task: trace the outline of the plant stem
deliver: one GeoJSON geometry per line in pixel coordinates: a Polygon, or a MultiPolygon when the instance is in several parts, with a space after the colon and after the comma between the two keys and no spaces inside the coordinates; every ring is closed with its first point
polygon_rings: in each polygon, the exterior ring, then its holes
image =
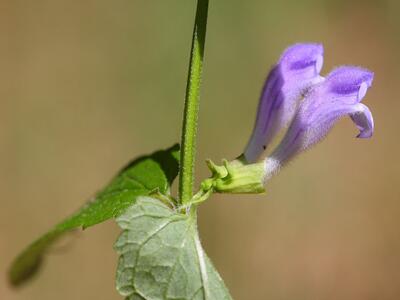
{"type": "Polygon", "coordinates": [[[198,118],[201,78],[203,66],[204,52],[205,41],[209,0],[198,0],[194,28],[193,33],[189,68],[186,91],[182,132],[181,147],[180,171],[179,190],[180,197],[182,205],[189,202],[192,197],[193,191],[194,171],[196,144],[197,122],[198,118]]]}

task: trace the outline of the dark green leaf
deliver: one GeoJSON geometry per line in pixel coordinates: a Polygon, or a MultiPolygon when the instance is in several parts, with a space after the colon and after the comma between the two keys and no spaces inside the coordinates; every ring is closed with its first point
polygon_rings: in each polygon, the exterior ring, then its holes
{"type": "Polygon", "coordinates": [[[138,197],[136,204],[127,209],[125,213],[118,217],[117,222],[123,230],[114,247],[120,255],[116,280],[116,287],[120,294],[131,300],[187,300],[191,299],[198,300],[225,300],[232,299],[221,278],[204,252],[199,239],[195,217],[190,216],[176,212],[156,199],[148,197],[138,197]]]}
{"type": "Polygon", "coordinates": [[[178,174],[179,164],[179,144],[168,149],[156,152],[151,155],[141,157],[133,161],[126,167],[112,180],[110,184],[85,205],[76,213],[59,224],[52,230],[34,242],[16,258],[11,267],[9,274],[10,281],[14,285],[19,285],[32,276],[40,266],[44,255],[49,246],[61,236],[68,231],[78,228],[85,228],[105,221],[111,218],[119,215],[127,208],[135,202],[138,196],[144,195],[148,195],[153,192],[157,191],[168,196],[171,183],[178,174]]]}

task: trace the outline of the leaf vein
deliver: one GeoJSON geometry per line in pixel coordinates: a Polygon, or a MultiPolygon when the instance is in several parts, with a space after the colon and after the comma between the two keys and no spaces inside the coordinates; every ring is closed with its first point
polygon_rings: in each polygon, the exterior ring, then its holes
{"type": "Polygon", "coordinates": [[[189,227],[190,226],[188,226],[184,234],[184,237],[181,244],[179,248],[180,248],[179,255],[178,254],[173,264],[173,267],[171,271],[167,280],[167,287],[164,294],[164,298],[167,299],[167,294],[169,286],[170,286],[174,271],[183,252],[183,248],[185,245],[188,237],[189,227]]]}

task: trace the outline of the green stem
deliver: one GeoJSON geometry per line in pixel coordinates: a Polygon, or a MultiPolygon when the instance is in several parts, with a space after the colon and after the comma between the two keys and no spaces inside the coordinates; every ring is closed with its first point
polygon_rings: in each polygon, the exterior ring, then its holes
{"type": "Polygon", "coordinates": [[[198,117],[200,88],[203,65],[204,51],[206,31],[209,0],[198,0],[194,27],[192,41],[190,60],[185,100],[181,147],[180,173],[179,190],[180,197],[182,204],[189,202],[192,197],[193,192],[194,170],[196,143],[197,123],[198,117]]]}

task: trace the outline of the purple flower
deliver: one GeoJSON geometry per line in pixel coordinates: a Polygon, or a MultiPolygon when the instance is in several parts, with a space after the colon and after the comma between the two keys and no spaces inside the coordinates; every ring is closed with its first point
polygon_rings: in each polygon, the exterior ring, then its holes
{"type": "Polygon", "coordinates": [[[266,180],[279,170],[280,167],[299,153],[309,148],[320,141],[326,136],[338,119],[344,116],[350,116],[360,131],[357,138],[368,138],[372,136],[374,127],[372,115],[368,107],[360,102],[364,97],[373,80],[373,73],[368,70],[359,67],[347,66],[342,66],[332,71],[323,82],[316,84],[308,90],[295,115],[283,139],[279,145],[265,161],[266,174],[266,180]]]}
{"type": "Polygon", "coordinates": [[[289,124],[297,110],[298,106],[303,94],[312,86],[321,81],[319,74],[323,64],[323,47],[319,44],[295,44],[285,50],[278,62],[272,69],[268,76],[263,89],[259,105],[256,123],[252,135],[244,152],[245,160],[250,163],[257,161],[268,146],[275,135],[282,129],[289,124]]]}
{"type": "Polygon", "coordinates": [[[325,78],[320,76],[323,60],[323,47],[318,44],[297,44],[286,49],[278,62],[270,72],[264,86],[259,105],[256,122],[252,135],[244,152],[239,158],[229,162],[225,160],[223,166],[218,166],[209,161],[208,164],[213,176],[202,183],[202,191],[212,191],[224,193],[259,193],[265,191],[265,184],[268,179],[278,172],[280,168],[299,153],[308,149],[325,138],[336,122],[343,116],[350,116],[359,130],[358,138],[368,138],[372,136],[374,128],[372,115],[368,107],[361,103],[372,83],[374,74],[368,70],[359,67],[349,66],[343,66],[334,70],[325,78]],[[266,159],[259,161],[260,157],[276,135],[284,126],[288,128],[281,142],[266,159]]]}
{"type": "Polygon", "coordinates": [[[319,44],[295,44],[285,50],[278,62],[269,73],[263,89],[258,109],[256,123],[252,135],[244,152],[244,161],[251,164],[257,161],[264,152],[278,132],[284,128],[289,127],[281,142],[264,161],[265,181],[274,174],[285,164],[299,153],[308,149],[323,139],[341,117],[349,115],[360,131],[357,138],[368,138],[372,136],[374,127],[373,117],[368,107],[361,103],[372,83],[374,75],[368,70],[359,67],[349,66],[343,66],[334,70],[324,78],[319,75],[323,62],[323,47],[319,44]]]}

